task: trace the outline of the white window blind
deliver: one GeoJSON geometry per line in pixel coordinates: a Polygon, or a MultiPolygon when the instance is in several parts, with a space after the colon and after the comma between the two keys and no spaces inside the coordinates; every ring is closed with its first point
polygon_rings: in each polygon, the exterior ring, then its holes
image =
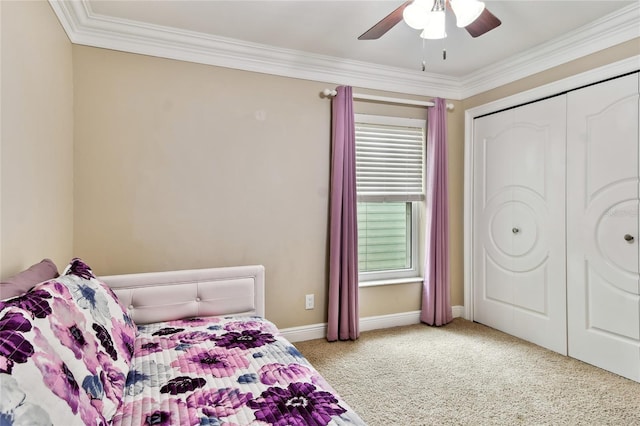
{"type": "Polygon", "coordinates": [[[424,200],[424,137],[425,132],[424,121],[418,120],[400,119],[396,121],[404,121],[406,125],[375,124],[370,116],[356,116],[355,130],[356,134],[356,177],[358,201],[417,201],[424,200]]]}
{"type": "Polygon", "coordinates": [[[358,204],[358,241],[359,279],[360,283],[418,277],[418,213],[419,201],[424,200],[424,168],[426,121],[395,117],[355,114],[356,162],[356,180],[358,204]]]}

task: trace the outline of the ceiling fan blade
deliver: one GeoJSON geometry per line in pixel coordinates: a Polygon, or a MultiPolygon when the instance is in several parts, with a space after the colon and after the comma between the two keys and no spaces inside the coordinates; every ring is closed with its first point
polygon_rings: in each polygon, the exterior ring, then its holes
{"type": "Polygon", "coordinates": [[[359,35],[358,40],[369,40],[378,39],[392,28],[397,24],[403,19],[403,12],[406,7],[414,1],[410,0],[400,6],[360,36],[359,35]]]}
{"type": "Polygon", "coordinates": [[[477,19],[467,26],[465,28],[471,36],[475,38],[484,34],[488,32],[501,25],[501,21],[487,9],[485,8],[482,13],[477,19]]]}

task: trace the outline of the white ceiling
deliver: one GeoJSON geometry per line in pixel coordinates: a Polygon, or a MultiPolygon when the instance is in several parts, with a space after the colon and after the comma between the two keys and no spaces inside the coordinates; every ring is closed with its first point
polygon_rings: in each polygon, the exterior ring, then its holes
{"type": "MultiPolygon", "coordinates": [[[[73,42],[171,57],[159,51],[167,48],[167,40],[176,41],[189,38],[189,46],[215,42],[217,51],[212,53],[209,45],[207,54],[221,56],[220,45],[225,52],[233,51],[234,59],[247,63],[258,62],[268,73],[270,55],[297,71],[274,72],[283,75],[297,73],[303,78],[314,77],[305,73],[316,71],[327,76],[327,81],[340,80],[339,75],[331,76],[334,70],[341,75],[343,84],[358,83],[358,74],[371,83],[360,82],[361,86],[386,89],[384,81],[403,75],[417,84],[426,79],[453,90],[465,90],[476,81],[504,71],[500,64],[522,62],[527,56],[547,61],[552,55],[560,56],[547,64],[527,67],[532,73],[542,66],[549,66],[573,59],[578,55],[606,47],[601,39],[613,37],[608,43],[617,43],[640,35],[640,9],[638,0],[536,1],[485,1],[488,9],[502,21],[502,25],[487,34],[474,39],[463,29],[456,27],[453,15],[448,13],[447,39],[422,41],[417,31],[401,22],[380,39],[361,41],[357,37],[401,4],[404,0],[358,0],[354,1],[306,0],[291,1],[277,0],[248,1],[198,0],[81,0],[82,8],[60,7],[65,1],[49,0],[73,42]],[[123,47],[123,37],[138,36],[143,29],[161,35],[155,48],[149,51],[133,46],[123,47]],[[632,30],[623,36],[611,34],[630,22],[632,30]],[[583,44],[581,50],[568,48],[577,36],[583,44]],[[117,38],[106,36],[105,30],[120,33],[117,38]],[[420,70],[424,58],[427,68],[426,73],[420,70]],[[442,49],[447,50],[447,60],[442,59],[442,49]],[[332,71],[321,70],[324,65],[332,71]]],[[[226,66],[229,59],[207,60],[186,59],[226,66]]],[[[185,55],[184,44],[174,47],[185,55]]],[[[525,73],[524,67],[513,79],[525,73]]],[[[245,69],[255,70],[248,65],[245,69]]]]}

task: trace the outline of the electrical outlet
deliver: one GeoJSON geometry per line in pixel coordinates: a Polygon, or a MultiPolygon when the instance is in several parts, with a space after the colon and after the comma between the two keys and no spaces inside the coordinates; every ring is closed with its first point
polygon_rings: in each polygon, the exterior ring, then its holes
{"type": "Polygon", "coordinates": [[[309,310],[314,309],[314,294],[307,294],[305,297],[305,309],[309,310]]]}

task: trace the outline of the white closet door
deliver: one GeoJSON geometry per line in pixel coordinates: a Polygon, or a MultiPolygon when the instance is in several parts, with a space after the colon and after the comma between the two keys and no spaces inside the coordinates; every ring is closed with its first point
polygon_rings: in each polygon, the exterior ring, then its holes
{"type": "Polygon", "coordinates": [[[568,101],[567,226],[568,349],[571,356],[632,379],[640,381],[640,319],[639,244],[638,155],[638,123],[639,118],[638,73],[585,88],[568,94],[568,101]]]}
{"type": "Polygon", "coordinates": [[[474,320],[566,355],[565,213],[565,154],[566,96],[558,96],[553,98],[476,119],[474,123],[473,244],[474,320]]]}

